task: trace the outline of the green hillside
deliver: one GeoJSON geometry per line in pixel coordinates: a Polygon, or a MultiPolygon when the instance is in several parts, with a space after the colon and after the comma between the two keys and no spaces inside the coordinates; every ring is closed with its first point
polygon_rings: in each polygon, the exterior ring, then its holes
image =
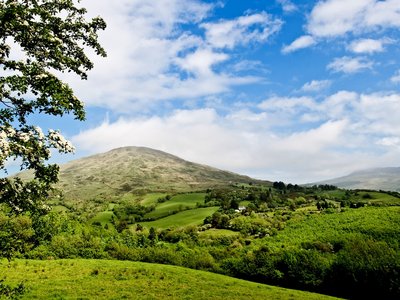
{"type": "Polygon", "coordinates": [[[331,184],[337,186],[341,188],[352,189],[368,189],[375,190],[396,191],[400,191],[400,167],[390,167],[386,168],[379,168],[363,170],[351,173],[349,175],[317,183],[318,184],[331,184]]]}
{"type": "Polygon", "coordinates": [[[225,185],[231,182],[251,182],[251,178],[206,166],[189,162],[167,153],[149,148],[135,147],[126,147],[117,149],[104,153],[76,160],[61,166],[60,173],[60,186],[67,196],[81,199],[99,196],[105,197],[119,195],[129,192],[152,191],[179,191],[198,190],[217,185],[225,185]]]}
{"type": "Polygon", "coordinates": [[[64,260],[44,261],[18,260],[11,263],[11,268],[3,260],[0,265],[0,273],[5,274],[7,283],[11,285],[17,285],[21,280],[25,282],[26,292],[20,299],[197,299],[305,299],[338,299],[332,297],[306,292],[287,289],[260,284],[232,278],[221,275],[179,267],[124,261],[94,260],[64,260]]]}

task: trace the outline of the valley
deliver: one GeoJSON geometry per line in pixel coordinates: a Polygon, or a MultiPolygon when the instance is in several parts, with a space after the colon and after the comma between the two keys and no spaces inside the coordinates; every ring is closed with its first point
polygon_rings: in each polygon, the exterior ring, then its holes
{"type": "MultiPolygon", "coordinates": [[[[390,299],[398,296],[400,284],[397,272],[400,266],[399,246],[400,226],[400,194],[394,191],[356,190],[341,189],[329,184],[302,186],[280,182],[261,181],[208,167],[187,162],[155,150],[132,147],[114,150],[104,154],[80,160],[61,167],[60,187],[67,188],[61,194],[57,193],[48,201],[54,211],[37,219],[33,218],[12,220],[3,215],[0,219],[0,228],[15,223],[14,236],[4,236],[5,241],[18,243],[12,252],[16,258],[43,260],[42,264],[56,269],[64,265],[78,266],[84,270],[91,259],[100,259],[92,264],[117,265],[115,270],[122,270],[123,261],[170,265],[222,274],[255,282],[265,284],[347,298],[361,298],[373,295],[390,299]],[[130,172],[139,160],[151,166],[152,172],[138,168],[135,172],[144,176],[140,182],[130,172]],[[98,177],[108,172],[113,175],[101,177],[104,182],[101,190],[91,196],[90,191],[100,184],[98,177]],[[90,179],[73,190],[71,183],[86,176],[90,179]],[[168,188],[169,180],[188,177],[168,188]],[[168,165],[172,179],[167,179],[168,171],[162,167],[168,165]],[[153,178],[164,178],[157,185],[153,178]],[[110,155],[119,159],[109,162],[110,155]],[[91,176],[86,169],[91,169],[91,176]]],[[[146,280],[162,289],[164,282],[143,271],[150,276],[146,280]]],[[[16,269],[40,262],[22,260],[13,263],[16,269]]],[[[249,292],[254,299],[267,297],[267,291],[249,292]]],[[[106,267],[95,269],[106,276],[117,276],[106,267]]],[[[14,275],[5,277],[7,283],[16,285],[19,279],[14,275]]],[[[293,294],[294,299],[313,298],[312,294],[293,294]]],[[[170,277],[161,266],[154,265],[163,278],[170,277]]],[[[209,299],[219,299],[218,291],[213,290],[209,299]]],[[[274,291],[278,299],[286,299],[290,293],[280,296],[274,291]]],[[[91,281],[100,277],[96,275],[82,279],[91,281]]],[[[242,299],[241,292],[235,292],[237,296],[231,299],[242,299]]],[[[74,295],[64,290],[60,295],[74,295]]],[[[130,282],[132,274],[124,277],[130,282]]]]}

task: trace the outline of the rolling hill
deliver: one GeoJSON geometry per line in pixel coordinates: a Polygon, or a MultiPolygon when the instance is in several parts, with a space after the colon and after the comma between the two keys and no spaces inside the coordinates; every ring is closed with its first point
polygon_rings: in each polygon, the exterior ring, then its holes
{"type": "Polygon", "coordinates": [[[283,299],[301,300],[310,299],[339,299],[334,297],[308,292],[277,287],[246,281],[212,273],[179,267],[137,262],[109,260],[90,260],[71,259],[67,260],[15,260],[10,268],[4,263],[0,263],[0,272],[7,275],[7,281],[15,285],[23,280],[27,291],[17,299],[26,299],[283,299]]]}
{"type": "Polygon", "coordinates": [[[396,191],[400,191],[400,167],[389,167],[385,168],[380,168],[368,169],[354,172],[346,176],[320,182],[316,184],[331,184],[337,186],[341,188],[352,189],[372,189],[377,190],[396,191]]]}
{"type": "Polygon", "coordinates": [[[243,183],[256,182],[257,180],[230,172],[191,162],[161,151],[143,147],[123,147],[104,153],[72,161],[60,166],[60,181],[58,185],[64,192],[65,196],[71,199],[75,198],[81,200],[97,198],[106,198],[118,196],[128,193],[167,192],[176,192],[202,190],[210,187],[228,185],[234,183],[243,183]]]}

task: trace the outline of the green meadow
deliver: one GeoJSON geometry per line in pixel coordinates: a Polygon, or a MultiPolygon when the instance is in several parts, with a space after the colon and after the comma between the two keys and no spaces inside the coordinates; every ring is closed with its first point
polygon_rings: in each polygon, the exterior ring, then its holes
{"type": "Polygon", "coordinates": [[[11,262],[10,267],[4,259],[0,264],[0,273],[5,277],[8,284],[15,285],[21,281],[25,282],[26,291],[20,299],[194,299],[289,299],[309,300],[316,299],[337,299],[337,298],[306,292],[275,287],[251,282],[216,274],[179,267],[136,262],[108,260],[88,260],[71,259],[67,260],[38,261],[34,260],[18,260],[11,262]]]}
{"type": "Polygon", "coordinates": [[[149,222],[141,222],[140,224],[148,228],[152,227],[156,228],[165,229],[171,227],[179,227],[197,225],[201,225],[206,217],[210,216],[220,208],[218,207],[208,207],[206,208],[202,208],[192,209],[176,213],[176,214],[153,221],[149,222]]]}
{"type": "Polygon", "coordinates": [[[161,203],[156,206],[155,210],[145,215],[145,217],[150,218],[161,218],[175,213],[180,210],[190,209],[194,208],[198,205],[203,204],[204,202],[205,193],[187,193],[183,194],[178,194],[171,197],[171,199],[165,202],[161,203]]]}

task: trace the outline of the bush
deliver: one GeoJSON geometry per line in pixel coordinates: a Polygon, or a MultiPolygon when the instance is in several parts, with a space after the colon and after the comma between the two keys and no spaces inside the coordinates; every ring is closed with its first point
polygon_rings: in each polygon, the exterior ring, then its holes
{"type": "Polygon", "coordinates": [[[321,286],[330,267],[330,261],[317,251],[313,250],[293,250],[291,251],[284,251],[279,259],[277,263],[277,269],[283,274],[281,283],[287,286],[304,289],[318,290],[321,286]]]}
{"type": "Polygon", "coordinates": [[[0,282],[0,298],[3,298],[3,296],[10,299],[17,299],[22,295],[24,294],[26,290],[25,286],[23,282],[19,283],[17,286],[13,287],[5,283],[3,279],[1,279],[0,282]]]}
{"type": "Polygon", "coordinates": [[[359,238],[345,244],[344,248],[339,252],[330,271],[329,280],[330,292],[338,294],[345,297],[385,299],[400,299],[400,253],[383,241],[378,242],[370,239],[366,240],[359,238]]]}

